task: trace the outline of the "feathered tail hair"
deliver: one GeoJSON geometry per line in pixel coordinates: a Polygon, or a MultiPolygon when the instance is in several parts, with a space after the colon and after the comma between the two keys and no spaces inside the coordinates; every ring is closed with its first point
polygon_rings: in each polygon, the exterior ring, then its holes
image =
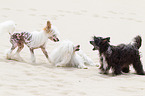
{"type": "Polygon", "coordinates": [[[139,49],[140,48],[142,43],[142,39],[141,36],[137,35],[139,36],[137,36],[134,38],[134,42],[133,45],[137,48],[139,49]]]}
{"type": "Polygon", "coordinates": [[[15,22],[10,20],[11,21],[7,21],[0,23],[0,32],[8,32],[11,36],[15,30],[16,26],[15,22]]]}

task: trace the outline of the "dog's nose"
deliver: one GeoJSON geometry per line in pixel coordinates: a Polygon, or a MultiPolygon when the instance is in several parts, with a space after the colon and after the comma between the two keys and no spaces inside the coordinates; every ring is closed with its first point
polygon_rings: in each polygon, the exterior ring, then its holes
{"type": "Polygon", "coordinates": [[[93,45],[93,41],[89,41],[91,42],[89,43],[93,45]]]}
{"type": "Polygon", "coordinates": [[[80,46],[81,45],[76,46],[79,48],[80,46]]]}
{"type": "Polygon", "coordinates": [[[54,42],[56,42],[56,39],[53,39],[54,42]]]}
{"type": "Polygon", "coordinates": [[[59,41],[58,37],[57,39],[57,43],[59,41]]]}

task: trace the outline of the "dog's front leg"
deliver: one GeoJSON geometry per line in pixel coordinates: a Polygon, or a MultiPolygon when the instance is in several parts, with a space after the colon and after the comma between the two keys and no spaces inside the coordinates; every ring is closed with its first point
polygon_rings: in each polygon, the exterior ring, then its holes
{"type": "Polygon", "coordinates": [[[48,54],[44,46],[43,46],[41,47],[40,47],[45,56],[48,60],[50,62],[48,54]]]}
{"type": "Polygon", "coordinates": [[[78,68],[83,69],[88,69],[88,67],[83,64],[85,63],[79,63],[78,68]]]}
{"type": "Polygon", "coordinates": [[[31,58],[32,63],[36,63],[35,62],[34,49],[32,48],[30,48],[31,58]]]}
{"type": "Polygon", "coordinates": [[[105,70],[103,65],[105,64],[102,64],[106,62],[103,62],[103,58],[104,57],[100,56],[100,68],[99,68],[101,72],[99,73],[102,74],[108,74],[106,68],[105,70]]]}

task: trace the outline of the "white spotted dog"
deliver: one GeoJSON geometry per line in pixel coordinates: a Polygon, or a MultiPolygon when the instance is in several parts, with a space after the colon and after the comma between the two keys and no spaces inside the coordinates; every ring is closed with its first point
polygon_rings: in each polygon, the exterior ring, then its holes
{"type": "Polygon", "coordinates": [[[21,59],[18,60],[22,60],[20,56],[19,54],[22,49],[24,48],[24,44],[26,44],[29,48],[30,50],[32,63],[35,63],[34,49],[41,48],[42,51],[48,60],[49,62],[49,57],[47,52],[45,48],[46,43],[48,39],[48,38],[53,41],[56,42],[57,42],[60,40],[57,38],[58,32],[51,24],[50,21],[47,21],[47,25],[44,29],[39,32],[38,31],[30,32],[23,32],[15,33],[11,34],[10,41],[12,45],[11,49],[10,50],[7,54],[7,59],[12,59],[12,52],[17,46],[18,48],[15,55],[19,58],[21,59]]]}
{"type": "Polygon", "coordinates": [[[50,57],[51,63],[58,67],[67,67],[65,66],[70,67],[76,67],[80,68],[87,69],[87,66],[85,64],[91,65],[95,65],[93,61],[84,53],[80,50],[80,45],[74,46],[73,42],[66,40],[68,41],[65,41],[61,42],[59,46],[55,49],[54,49],[50,55],[50,57]]]}

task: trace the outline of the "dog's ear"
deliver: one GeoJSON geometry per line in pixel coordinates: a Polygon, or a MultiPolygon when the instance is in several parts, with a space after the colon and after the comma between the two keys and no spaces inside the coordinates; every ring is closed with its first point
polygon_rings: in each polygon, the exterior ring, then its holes
{"type": "Polygon", "coordinates": [[[102,44],[103,43],[110,42],[110,37],[106,37],[108,38],[103,38],[102,44]]]}
{"type": "Polygon", "coordinates": [[[93,36],[92,39],[94,40],[98,37],[95,36],[93,36]]]}
{"type": "Polygon", "coordinates": [[[93,36],[93,38],[98,38],[95,36],[93,36]]]}
{"type": "Polygon", "coordinates": [[[109,42],[110,42],[110,37],[106,37],[108,38],[105,38],[103,39],[109,42]]]}
{"type": "Polygon", "coordinates": [[[50,21],[47,21],[47,28],[50,29],[51,28],[51,24],[50,21]]]}

